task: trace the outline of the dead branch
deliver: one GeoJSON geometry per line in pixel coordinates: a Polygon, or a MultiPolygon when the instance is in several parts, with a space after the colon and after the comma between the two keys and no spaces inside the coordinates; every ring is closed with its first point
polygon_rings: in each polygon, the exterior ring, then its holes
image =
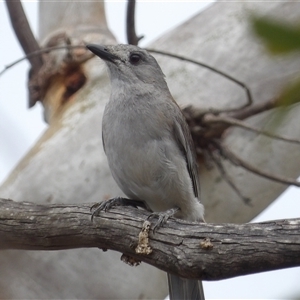
{"type": "MultiPolygon", "coordinates": [[[[9,64],[5,66],[3,70],[0,72],[0,76],[1,76],[9,69],[13,67],[19,63],[27,59],[31,59],[32,57],[41,56],[41,54],[48,53],[52,51],[66,49],[85,49],[87,48],[83,45],[65,45],[63,46],[57,46],[49,47],[37,50],[28,54],[9,64]]],[[[95,55],[88,53],[90,54],[85,56],[81,59],[83,60],[78,60],[77,63],[79,64],[83,63],[93,57],[95,55]]]]}
{"type": "Polygon", "coordinates": [[[210,156],[212,161],[214,162],[216,166],[223,178],[236,193],[244,202],[245,204],[250,205],[251,205],[251,199],[243,195],[241,191],[239,189],[235,184],[233,180],[229,175],[224,167],[224,166],[220,157],[213,151],[209,152],[208,152],[210,156]]]}
{"type": "Polygon", "coordinates": [[[287,178],[275,175],[266,171],[264,171],[250,164],[241,158],[227,147],[227,146],[223,143],[218,145],[218,147],[224,158],[227,159],[237,166],[241,167],[255,174],[268,179],[281,183],[288,185],[293,185],[299,187],[300,187],[300,182],[294,180],[290,178],[287,178]]]}
{"type": "Polygon", "coordinates": [[[218,111],[214,109],[214,113],[225,112],[233,112],[237,110],[241,110],[243,108],[250,106],[253,102],[252,95],[250,90],[247,85],[235,78],[228,74],[205,63],[197,61],[193,59],[179,55],[168,52],[152,49],[148,49],[146,48],[147,51],[154,53],[175,58],[184,61],[192,63],[210,70],[213,72],[218,74],[224,77],[240,86],[245,91],[247,98],[247,102],[241,107],[236,108],[232,109],[218,111]]]}
{"type": "Polygon", "coordinates": [[[68,205],[61,204],[43,205],[0,199],[0,249],[48,250],[55,250],[98,247],[104,249],[110,249],[124,253],[138,261],[143,261],[166,271],[178,274],[183,277],[207,280],[216,280],[266,271],[290,267],[300,266],[300,219],[280,220],[250,224],[213,224],[193,223],[171,218],[154,236],[151,229],[147,236],[147,244],[152,250],[143,255],[137,254],[135,250],[138,244],[143,223],[149,213],[143,210],[126,207],[114,208],[107,212],[103,212],[91,222],[90,208],[92,204],[68,205]]]}
{"type": "Polygon", "coordinates": [[[280,140],[291,143],[300,144],[300,141],[298,140],[293,139],[284,137],[277,135],[276,134],[252,127],[241,121],[230,117],[222,116],[218,116],[211,114],[206,114],[203,119],[204,124],[224,123],[233,126],[237,126],[256,133],[267,136],[274,139],[280,140]]]}
{"type": "MultiPolygon", "coordinates": [[[[31,29],[24,11],[21,2],[18,0],[10,1],[12,0],[6,0],[6,3],[10,18],[11,23],[18,40],[22,47],[25,54],[27,55],[30,53],[38,51],[40,49],[39,45],[34,36],[31,29]]],[[[31,65],[33,71],[35,72],[39,70],[43,64],[43,60],[41,56],[29,56],[28,59],[31,65]]]]}
{"type": "Polygon", "coordinates": [[[247,118],[258,114],[269,110],[275,108],[279,106],[278,99],[274,98],[262,102],[254,103],[250,106],[246,107],[242,109],[231,112],[228,113],[228,116],[236,119],[243,120],[247,118]]]}
{"type": "Polygon", "coordinates": [[[127,7],[126,27],[127,39],[128,44],[134,45],[138,45],[138,42],[144,37],[142,36],[138,37],[136,34],[135,27],[135,0],[128,0],[127,7]]]}
{"type": "MultiPolygon", "coordinates": [[[[202,128],[200,135],[201,135],[201,138],[209,139],[216,138],[220,138],[223,134],[229,127],[233,125],[242,127],[248,130],[251,130],[247,125],[239,121],[278,107],[279,107],[278,99],[270,99],[263,102],[255,103],[249,106],[242,107],[242,108],[229,111],[211,111],[203,110],[190,106],[185,107],[183,111],[192,131],[194,127],[198,127],[202,128]],[[218,121],[217,118],[222,118],[225,122],[218,121]]],[[[299,142],[296,140],[290,139],[273,134],[273,138],[281,139],[290,142],[295,143],[299,142]]],[[[265,133],[263,130],[258,132],[271,137],[272,133],[265,133]]],[[[251,131],[256,131],[254,129],[251,131]]]]}

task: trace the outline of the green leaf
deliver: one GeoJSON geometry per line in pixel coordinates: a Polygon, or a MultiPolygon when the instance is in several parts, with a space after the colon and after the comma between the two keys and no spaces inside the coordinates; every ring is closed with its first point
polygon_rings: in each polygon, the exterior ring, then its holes
{"type": "Polygon", "coordinates": [[[287,106],[292,105],[296,103],[300,102],[300,79],[299,79],[295,81],[286,86],[281,93],[281,94],[279,97],[278,105],[281,106],[287,106]]]}
{"type": "Polygon", "coordinates": [[[299,26],[289,24],[285,24],[276,20],[265,17],[252,16],[251,21],[254,32],[265,42],[268,49],[270,51],[274,54],[286,53],[297,50],[300,51],[300,30],[299,26]]]}
{"type": "Polygon", "coordinates": [[[274,133],[279,129],[281,125],[284,121],[288,114],[293,108],[291,105],[295,104],[300,102],[300,79],[298,79],[284,88],[280,95],[278,99],[277,109],[273,111],[273,112],[270,117],[267,127],[267,131],[274,133]]]}

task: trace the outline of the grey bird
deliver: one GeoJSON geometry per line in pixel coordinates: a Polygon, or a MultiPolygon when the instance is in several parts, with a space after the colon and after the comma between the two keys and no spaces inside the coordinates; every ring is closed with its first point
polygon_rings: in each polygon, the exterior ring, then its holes
{"type": "MultiPolygon", "coordinates": [[[[182,112],[170,93],[163,73],[155,58],[146,51],[136,46],[128,45],[104,46],[89,44],[88,49],[105,61],[108,67],[111,84],[111,95],[104,112],[102,124],[102,135],[104,148],[112,175],[120,188],[130,199],[113,199],[101,204],[94,212],[93,216],[101,210],[106,209],[117,204],[142,204],[160,217],[156,227],[160,226],[171,216],[191,221],[204,222],[204,208],[199,199],[199,181],[195,150],[189,129],[182,112]]],[[[181,278],[173,274],[168,274],[170,299],[204,299],[204,295],[201,281],[181,278]]]]}

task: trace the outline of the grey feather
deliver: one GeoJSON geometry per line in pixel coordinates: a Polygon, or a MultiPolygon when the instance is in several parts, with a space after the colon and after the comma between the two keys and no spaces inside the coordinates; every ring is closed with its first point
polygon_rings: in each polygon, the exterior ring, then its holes
{"type": "Polygon", "coordinates": [[[185,121],[183,121],[183,118],[178,118],[174,123],[174,129],[175,131],[174,138],[178,140],[178,144],[182,145],[182,150],[183,154],[185,157],[189,174],[191,178],[193,186],[195,197],[199,198],[200,194],[200,188],[198,171],[198,167],[196,161],[196,155],[195,150],[190,131],[185,121]]]}

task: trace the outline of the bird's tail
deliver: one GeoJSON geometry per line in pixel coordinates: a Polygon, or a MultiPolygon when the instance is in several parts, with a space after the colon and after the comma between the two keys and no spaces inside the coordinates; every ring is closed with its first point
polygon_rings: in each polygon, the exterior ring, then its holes
{"type": "Polygon", "coordinates": [[[204,294],[202,283],[202,282],[198,280],[182,278],[176,275],[170,274],[168,272],[168,276],[169,294],[170,300],[203,300],[205,299],[204,294]]]}

